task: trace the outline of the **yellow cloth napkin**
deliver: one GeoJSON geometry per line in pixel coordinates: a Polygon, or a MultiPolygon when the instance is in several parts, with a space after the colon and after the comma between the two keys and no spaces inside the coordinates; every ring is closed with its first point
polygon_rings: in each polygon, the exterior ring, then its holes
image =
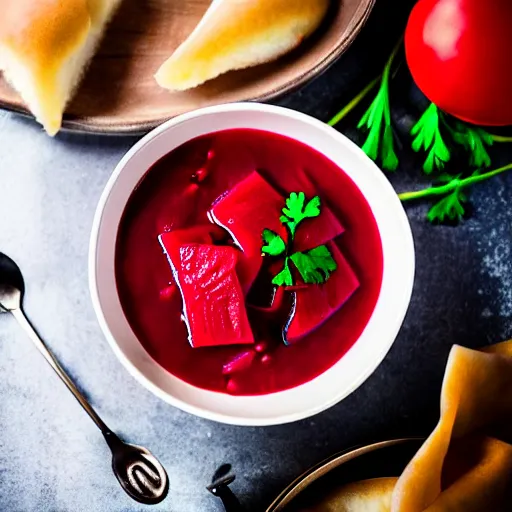
{"type": "Polygon", "coordinates": [[[512,341],[501,343],[480,351],[454,346],[450,354],[445,374],[441,397],[441,416],[438,425],[409,464],[399,479],[393,491],[391,512],[512,512],[512,341]]]}

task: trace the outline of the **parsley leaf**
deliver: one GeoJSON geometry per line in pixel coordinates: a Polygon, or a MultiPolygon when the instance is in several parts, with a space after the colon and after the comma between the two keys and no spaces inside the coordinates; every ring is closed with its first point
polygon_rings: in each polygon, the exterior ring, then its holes
{"type": "Polygon", "coordinates": [[[382,81],[381,87],[375,98],[357,126],[359,130],[365,128],[368,132],[366,140],[361,149],[373,160],[377,161],[380,156],[383,168],[390,171],[396,170],[398,166],[398,160],[394,148],[394,137],[391,123],[391,119],[389,93],[389,76],[384,75],[382,81]]]}
{"type": "Polygon", "coordinates": [[[450,194],[442,199],[433,206],[432,206],[427,215],[427,219],[431,222],[437,222],[442,223],[446,220],[459,221],[463,218],[465,211],[464,205],[467,201],[467,197],[458,186],[451,194],[450,194]]]}
{"type": "Polygon", "coordinates": [[[328,248],[323,245],[306,252],[296,252],[290,257],[300,273],[302,278],[306,284],[322,284],[326,282],[332,272],[337,269],[337,265],[328,248]]]}
{"type": "Polygon", "coordinates": [[[395,171],[399,163],[394,146],[394,136],[392,126],[389,89],[391,69],[394,60],[401,45],[397,45],[385,66],[380,82],[380,86],[376,96],[363,116],[357,126],[358,129],[365,129],[368,133],[366,140],[361,149],[372,159],[376,161],[380,158],[383,168],[390,171],[395,171]]]}
{"type": "Polygon", "coordinates": [[[485,181],[501,174],[512,170],[512,163],[487,172],[483,173],[476,171],[470,176],[462,179],[460,175],[453,177],[446,175],[442,175],[439,180],[439,184],[420,190],[400,193],[399,197],[401,201],[406,201],[430,198],[431,197],[443,197],[429,211],[427,217],[430,222],[443,222],[447,219],[453,221],[460,221],[465,213],[465,204],[469,200],[463,191],[481,182],[485,181]]]}
{"type": "Polygon", "coordinates": [[[295,233],[298,225],[306,218],[314,218],[320,216],[320,198],[317,196],[312,199],[305,205],[305,195],[302,191],[298,193],[292,192],[286,202],[286,207],[282,209],[283,216],[280,217],[280,221],[288,226],[292,237],[295,233]]]}
{"type": "Polygon", "coordinates": [[[433,102],[431,104],[411,130],[411,134],[414,138],[412,144],[412,149],[416,152],[423,151],[427,152],[427,157],[423,165],[423,168],[426,174],[430,174],[435,170],[442,170],[451,157],[451,154],[443,138],[441,127],[444,123],[443,114],[433,102]]]}
{"type": "Polygon", "coordinates": [[[471,166],[477,168],[490,167],[491,163],[491,159],[487,150],[486,146],[491,146],[494,141],[493,136],[483,129],[478,127],[469,126],[458,121],[454,130],[452,130],[452,135],[455,142],[463,146],[469,153],[469,162],[471,166]]]}
{"type": "Polygon", "coordinates": [[[291,286],[294,284],[292,275],[289,266],[289,258],[285,258],[285,264],[283,270],[279,273],[273,278],[272,283],[277,286],[291,286]]]}
{"type": "Polygon", "coordinates": [[[381,156],[383,168],[392,171],[398,169],[399,161],[394,149],[394,134],[393,129],[391,125],[386,125],[385,129],[382,143],[381,156]]]}
{"type": "Polygon", "coordinates": [[[294,281],[290,260],[294,264],[306,284],[321,284],[326,282],[332,272],[336,270],[337,265],[328,248],[324,245],[317,247],[305,252],[295,252],[291,255],[296,230],[299,224],[305,219],[319,217],[321,204],[318,195],[307,202],[304,192],[292,192],[285,202],[285,206],[282,210],[281,223],[289,228],[289,236],[287,242],[277,233],[269,229],[264,229],[262,233],[263,244],[262,249],[262,255],[279,256],[284,256],[284,265],[281,271],[272,279],[272,283],[277,286],[294,286],[294,281]]]}
{"type": "Polygon", "coordinates": [[[271,256],[277,257],[285,253],[286,249],[286,245],[284,241],[281,236],[269,229],[264,229],[262,234],[262,238],[265,245],[262,246],[262,252],[271,256]]]}

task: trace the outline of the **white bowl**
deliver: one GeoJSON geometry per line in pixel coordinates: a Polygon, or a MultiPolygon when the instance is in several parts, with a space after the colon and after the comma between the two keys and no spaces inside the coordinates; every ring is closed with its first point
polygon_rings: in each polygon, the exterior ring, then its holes
{"type": "Polygon", "coordinates": [[[145,136],[128,152],[117,166],[106,186],[97,208],[92,231],[89,260],[90,286],[94,307],[104,334],[121,362],[136,379],[161,399],[185,411],[209,419],[232,424],[257,426],[281,424],[306,418],[327,409],[347,396],[366,380],[382,361],[394,341],[404,318],[411,296],[414,274],[414,247],[409,223],[397,195],[379,168],[354,144],[336,130],[309,116],[283,108],[253,103],[240,103],[210,107],[185,114],[168,121],[145,136]],[[384,267],[381,291],[371,318],[358,340],[334,366],[311,381],[292,389],[261,396],[233,396],[197,388],[172,375],[152,359],[135,336],[123,312],[117,290],[114,269],[116,238],[124,208],[134,189],[149,168],[163,156],[189,140],[204,134],[231,128],[262,129],[291,137],[314,148],[332,160],[348,174],[368,201],[378,225],[383,247],[384,267]]]}

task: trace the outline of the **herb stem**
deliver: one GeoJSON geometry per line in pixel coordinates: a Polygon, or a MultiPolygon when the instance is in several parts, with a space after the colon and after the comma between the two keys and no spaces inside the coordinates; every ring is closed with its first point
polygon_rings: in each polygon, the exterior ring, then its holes
{"type": "Polygon", "coordinates": [[[489,135],[492,137],[493,142],[504,143],[512,143],[512,137],[503,136],[492,134],[489,135]]]}
{"type": "Polygon", "coordinates": [[[439,186],[428,187],[428,188],[416,191],[408,192],[404,192],[397,195],[401,201],[406,201],[419,199],[428,197],[433,196],[445,195],[454,190],[457,186],[453,180],[452,182],[439,186]]]}
{"type": "Polygon", "coordinates": [[[344,107],[332,118],[327,123],[328,125],[333,126],[340,122],[343,119],[353,110],[357,107],[362,100],[381,82],[389,80],[392,65],[401,46],[403,41],[403,37],[401,37],[392,52],[385,65],[383,73],[374,79],[358,94],[344,107]]]}
{"type": "Polygon", "coordinates": [[[512,163],[511,163],[496,169],[482,174],[469,177],[461,181],[461,183],[464,183],[464,187],[472,185],[479,182],[484,181],[497,175],[512,169],[512,163]]]}
{"type": "Polygon", "coordinates": [[[404,36],[402,36],[397,43],[394,48],[391,54],[386,63],[382,77],[383,80],[388,81],[390,76],[391,68],[394,61],[403,42],[404,36]]]}
{"type": "Polygon", "coordinates": [[[452,192],[456,189],[461,189],[475,184],[479,182],[484,181],[507,171],[512,170],[512,163],[511,163],[497,169],[463,179],[459,179],[455,178],[448,183],[443,185],[430,187],[417,191],[400,193],[398,196],[401,201],[406,201],[419,199],[434,196],[446,195],[452,192]]]}
{"type": "Polygon", "coordinates": [[[344,118],[374,89],[381,79],[381,75],[373,80],[354,98],[332,118],[327,124],[331,126],[335,126],[338,123],[344,118]]]}

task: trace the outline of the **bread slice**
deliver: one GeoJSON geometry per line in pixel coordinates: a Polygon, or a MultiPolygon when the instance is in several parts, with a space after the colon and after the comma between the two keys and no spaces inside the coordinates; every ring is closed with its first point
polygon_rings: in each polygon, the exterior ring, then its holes
{"type": "Polygon", "coordinates": [[[391,512],[391,506],[392,494],[398,478],[378,478],[352,483],[344,486],[334,492],[323,500],[321,504],[313,508],[303,512],[391,512]]]}
{"type": "Polygon", "coordinates": [[[155,76],[159,85],[169,90],[186,90],[197,86],[230,70],[245,68],[274,60],[297,46],[316,29],[326,14],[330,1],[326,0],[214,0],[194,31],[159,69],[155,76]]]}
{"type": "Polygon", "coordinates": [[[83,76],[85,68],[93,56],[101,38],[105,27],[121,0],[2,0],[2,14],[0,18],[0,67],[5,77],[18,92],[32,113],[50,135],[55,135],[60,129],[64,110],[83,76]]]}

